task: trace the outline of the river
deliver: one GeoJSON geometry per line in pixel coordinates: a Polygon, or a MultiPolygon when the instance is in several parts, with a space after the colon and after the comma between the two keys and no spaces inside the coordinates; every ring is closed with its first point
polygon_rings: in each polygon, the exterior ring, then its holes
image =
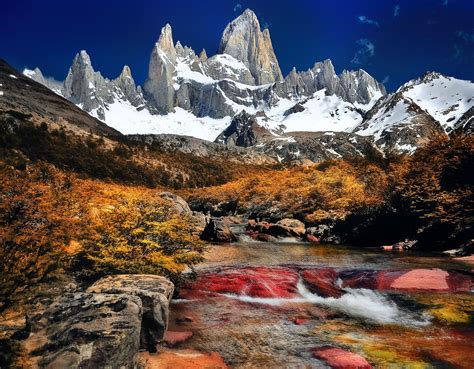
{"type": "Polygon", "coordinates": [[[247,242],[211,246],[207,253],[205,262],[197,267],[195,280],[181,287],[178,297],[172,301],[169,331],[193,332],[192,338],[180,344],[178,348],[218,353],[229,367],[236,368],[324,368],[351,363],[356,367],[364,367],[364,362],[378,368],[474,368],[474,333],[472,315],[474,307],[474,297],[472,293],[472,265],[456,261],[440,255],[421,255],[411,252],[392,253],[373,249],[357,249],[351,247],[290,242],[269,243],[247,242]]]}

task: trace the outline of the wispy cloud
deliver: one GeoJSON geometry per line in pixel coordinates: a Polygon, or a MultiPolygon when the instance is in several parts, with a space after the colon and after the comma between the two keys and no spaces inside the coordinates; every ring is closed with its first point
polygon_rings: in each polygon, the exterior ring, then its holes
{"type": "Polygon", "coordinates": [[[474,33],[470,33],[463,31],[457,31],[456,34],[457,37],[463,40],[467,43],[474,43],[474,33]]]}
{"type": "Polygon", "coordinates": [[[395,6],[393,12],[393,17],[398,17],[400,13],[400,5],[398,4],[396,5],[395,6]]]}
{"type": "Polygon", "coordinates": [[[361,65],[364,64],[371,58],[375,55],[375,46],[370,40],[366,39],[360,39],[355,42],[360,46],[360,47],[355,54],[351,61],[352,65],[353,64],[361,65]]]}
{"type": "Polygon", "coordinates": [[[443,6],[447,6],[449,2],[449,0],[442,0],[442,4],[443,6]]]}
{"type": "Polygon", "coordinates": [[[234,6],[233,11],[236,12],[240,12],[242,9],[242,4],[238,3],[234,6]]]}
{"type": "Polygon", "coordinates": [[[382,83],[383,84],[385,84],[389,82],[390,81],[390,77],[391,76],[387,75],[383,78],[382,83]]]}
{"type": "Polygon", "coordinates": [[[470,60],[474,57],[474,33],[470,33],[465,31],[456,31],[455,35],[457,39],[453,46],[453,50],[452,59],[457,62],[460,63],[470,60]]]}
{"type": "Polygon", "coordinates": [[[379,23],[376,21],[371,19],[364,15],[360,15],[359,17],[358,15],[358,19],[360,23],[374,25],[378,27],[379,27],[379,23]]]}

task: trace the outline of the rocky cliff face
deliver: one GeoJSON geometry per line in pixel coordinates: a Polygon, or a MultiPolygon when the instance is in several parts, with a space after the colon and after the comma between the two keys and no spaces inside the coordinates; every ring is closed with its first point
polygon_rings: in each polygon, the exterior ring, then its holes
{"type": "Polygon", "coordinates": [[[227,146],[233,146],[248,147],[253,146],[260,142],[267,140],[272,136],[270,132],[258,124],[256,118],[243,111],[232,118],[231,124],[216,138],[215,142],[223,144],[227,146]]]}
{"type": "Polygon", "coordinates": [[[148,78],[145,83],[144,88],[148,101],[157,109],[159,113],[165,114],[173,111],[174,103],[174,98],[173,75],[175,71],[176,61],[177,56],[175,48],[173,44],[172,31],[171,26],[168,24],[162,28],[160,36],[152,51],[149,64],[148,78]]]}
{"type": "Polygon", "coordinates": [[[244,63],[250,71],[254,79],[254,84],[259,85],[271,83],[282,80],[283,78],[272,44],[268,28],[261,32],[260,25],[255,13],[248,9],[244,13],[233,21],[225,28],[220,42],[219,51],[220,54],[227,54],[244,63]]]}
{"type": "Polygon", "coordinates": [[[94,71],[91,60],[87,52],[83,50],[75,56],[71,67],[64,83],[62,91],[62,95],[66,98],[79,106],[86,111],[93,112],[100,119],[104,121],[106,120],[105,110],[108,110],[108,106],[119,100],[129,103],[134,106],[139,106],[145,104],[140,90],[136,87],[129,67],[125,66],[120,76],[116,79],[111,81],[103,77],[100,72],[94,71]]]}

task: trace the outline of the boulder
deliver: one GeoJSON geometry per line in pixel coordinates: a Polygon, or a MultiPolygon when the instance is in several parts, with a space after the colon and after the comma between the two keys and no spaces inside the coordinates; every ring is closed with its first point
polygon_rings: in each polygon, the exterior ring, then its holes
{"type": "Polygon", "coordinates": [[[136,363],[136,356],[140,347],[140,338],[142,311],[142,301],[136,296],[121,294],[74,293],[64,295],[57,299],[44,311],[38,313],[29,320],[30,335],[23,343],[22,348],[28,364],[24,367],[67,368],[133,368],[136,363]]]}
{"type": "Polygon", "coordinates": [[[371,369],[372,367],[367,361],[366,359],[359,355],[339,348],[333,347],[320,347],[312,350],[312,353],[315,358],[325,361],[331,368],[336,369],[371,369]]]}
{"type": "Polygon", "coordinates": [[[293,237],[304,238],[305,234],[305,225],[301,221],[294,219],[288,218],[280,220],[276,223],[270,223],[265,221],[257,222],[253,220],[249,220],[247,228],[250,232],[248,233],[255,239],[259,239],[258,234],[266,234],[279,237],[293,237]]]}
{"type": "Polygon", "coordinates": [[[153,275],[113,275],[101,279],[88,288],[87,292],[103,294],[124,294],[138,297],[141,301],[143,309],[143,313],[141,321],[141,332],[140,339],[141,347],[153,351],[155,350],[155,345],[163,339],[168,326],[169,312],[169,306],[174,290],[174,285],[167,278],[153,275]]]}
{"type": "Polygon", "coordinates": [[[206,241],[213,242],[233,242],[237,240],[237,237],[233,233],[229,227],[223,220],[215,218],[211,218],[205,227],[201,235],[201,239],[206,241]]]}
{"type": "Polygon", "coordinates": [[[159,196],[163,199],[169,201],[172,205],[172,210],[176,213],[180,215],[191,217],[193,216],[193,213],[188,204],[184,199],[179,196],[169,192],[162,192],[159,196]]]}
{"type": "Polygon", "coordinates": [[[304,223],[298,220],[289,218],[288,218],[280,220],[276,224],[276,226],[280,227],[282,229],[289,235],[297,237],[303,237],[305,233],[305,227],[304,223]]]}

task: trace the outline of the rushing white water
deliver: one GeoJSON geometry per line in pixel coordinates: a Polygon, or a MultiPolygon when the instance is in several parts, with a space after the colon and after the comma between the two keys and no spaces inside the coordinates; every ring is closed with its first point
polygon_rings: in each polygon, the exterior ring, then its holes
{"type": "Polygon", "coordinates": [[[353,317],[365,319],[380,324],[395,324],[417,326],[422,326],[430,324],[428,317],[416,317],[415,314],[405,311],[398,307],[397,304],[379,292],[367,289],[360,289],[344,288],[345,294],[338,298],[330,297],[326,298],[312,293],[307,289],[302,280],[297,283],[297,289],[300,296],[293,298],[265,298],[253,297],[245,295],[237,295],[225,294],[225,296],[245,302],[275,306],[298,303],[309,303],[321,305],[331,308],[353,317]]]}

